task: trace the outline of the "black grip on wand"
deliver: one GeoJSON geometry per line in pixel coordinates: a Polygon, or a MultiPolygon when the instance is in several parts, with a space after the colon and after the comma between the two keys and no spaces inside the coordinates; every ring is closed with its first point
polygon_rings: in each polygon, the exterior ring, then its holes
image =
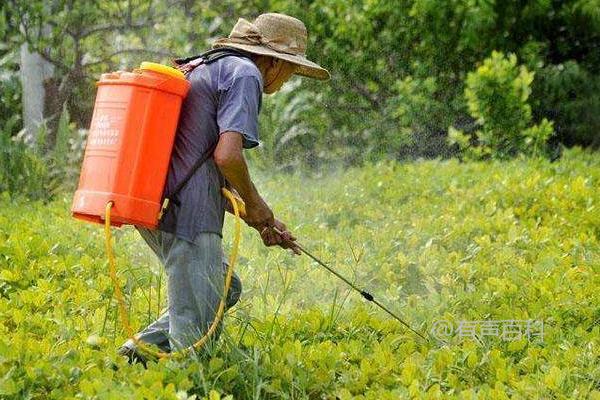
{"type": "Polygon", "coordinates": [[[361,294],[366,300],[370,301],[373,301],[374,299],[374,297],[369,293],[363,290],[359,292],[361,293],[361,294]]]}

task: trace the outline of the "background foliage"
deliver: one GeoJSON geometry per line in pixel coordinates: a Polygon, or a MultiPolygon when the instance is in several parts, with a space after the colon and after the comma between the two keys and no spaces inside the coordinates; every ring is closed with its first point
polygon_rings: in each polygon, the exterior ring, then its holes
{"type": "Polygon", "coordinates": [[[48,83],[54,103],[48,113],[47,152],[54,146],[60,116],[66,106],[75,130],[88,127],[94,98],[94,82],[102,71],[133,68],[144,58],[167,63],[171,57],[199,53],[207,49],[215,38],[227,35],[239,15],[250,19],[264,11],[286,12],[303,20],[310,30],[308,56],[329,68],[334,78],[327,84],[307,80],[291,83],[286,91],[266,99],[261,118],[261,134],[265,145],[255,154],[262,164],[289,170],[299,166],[347,165],[369,161],[423,157],[448,157],[459,150],[447,142],[448,127],[470,134],[489,132],[490,127],[481,130],[465,96],[468,74],[476,71],[494,50],[502,52],[531,73],[527,114],[517,112],[509,117],[516,125],[550,127],[544,118],[553,123],[552,144],[600,146],[600,113],[596,112],[600,104],[600,14],[597,0],[533,1],[413,0],[384,1],[308,0],[259,0],[243,1],[135,0],[74,2],[69,0],[33,1],[9,0],[0,6],[2,86],[0,114],[4,135],[15,136],[21,129],[18,78],[18,44],[25,42],[55,66],[55,75],[48,83]]]}
{"type": "Polygon", "coordinates": [[[491,57],[486,59],[477,70],[468,74],[465,94],[470,114],[481,128],[475,132],[474,137],[470,138],[462,132],[450,126],[449,133],[449,142],[457,145],[463,154],[469,158],[480,159],[490,158],[507,159],[519,154],[541,155],[547,151],[547,141],[553,134],[553,123],[544,118],[540,124],[531,126],[532,112],[528,101],[531,91],[530,85],[534,76],[524,65],[518,68],[515,54],[506,57],[501,53],[493,52],[491,57]]]}

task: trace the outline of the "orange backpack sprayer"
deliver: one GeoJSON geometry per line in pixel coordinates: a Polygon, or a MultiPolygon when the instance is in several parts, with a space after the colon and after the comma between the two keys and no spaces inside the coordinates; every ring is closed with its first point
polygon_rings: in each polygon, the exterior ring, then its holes
{"type": "Polygon", "coordinates": [[[74,196],[72,211],[75,218],[102,223],[105,206],[109,201],[113,201],[112,225],[132,224],[152,228],[157,226],[161,199],[182,102],[190,87],[183,73],[173,68],[153,63],[142,63],[140,69],[130,72],[118,72],[103,74],[97,84],[98,90],[79,182],[79,187],[74,196]]]}
{"type": "MultiPolygon", "coordinates": [[[[152,350],[136,338],[129,322],[125,302],[117,278],[115,260],[112,250],[111,226],[117,227],[128,224],[155,229],[161,216],[161,201],[182,102],[190,88],[190,84],[180,70],[159,64],[146,62],[132,72],[120,71],[101,75],[90,129],[81,171],[78,189],[75,193],[71,210],[74,217],[85,221],[105,224],[106,249],[109,262],[109,273],[114,285],[121,320],[129,337],[145,352],[160,358],[185,353],[168,353],[152,350]]],[[[240,238],[240,216],[245,214],[243,202],[223,187],[222,194],[230,200],[236,218],[234,243],[230,256],[223,294],[215,319],[204,336],[191,347],[198,348],[203,345],[215,331],[224,313],[226,297],[230,286],[240,238]]],[[[207,154],[194,167],[188,175],[192,174],[211,154],[207,154]]],[[[169,204],[165,198],[165,207],[169,204]]]]}

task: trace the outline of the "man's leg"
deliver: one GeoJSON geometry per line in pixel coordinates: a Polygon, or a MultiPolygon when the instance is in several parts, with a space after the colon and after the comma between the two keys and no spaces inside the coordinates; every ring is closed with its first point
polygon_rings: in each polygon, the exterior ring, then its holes
{"type": "MultiPolygon", "coordinates": [[[[231,281],[226,301],[226,310],[234,306],[239,300],[241,296],[242,290],[242,283],[239,277],[235,271],[234,272],[231,281]]],[[[223,273],[223,280],[225,280],[229,264],[224,255],[222,259],[223,273]]]]}
{"type": "MultiPolygon", "coordinates": [[[[146,343],[157,345],[162,351],[170,352],[168,333],[169,327],[169,321],[168,312],[166,311],[160,315],[158,319],[153,322],[141,331],[135,334],[136,338],[146,343]]],[[[163,266],[164,264],[164,255],[162,249],[163,240],[161,231],[157,230],[151,230],[146,228],[136,227],[141,236],[153,251],[163,266]]],[[[131,354],[136,347],[135,343],[132,339],[128,339],[118,351],[123,354],[131,354]]]]}
{"type": "MultiPolygon", "coordinates": [[[[157,345],[161,351],[170,352],[171,350],[168,337],[169,325],[169,318],[168,311],[165,310],[159,317],[158,319],[153,322],[141,331],[135,334],[135,337],[142,342],[157,345]]],[[[122,346],[133,350],[136,346],[134,339],[128,339],[122,346]]]]}
{"type": "MultiPolygon", "coordinates": [[[[205,334],[214,319],[222,295],[223,283],[221,237],[214,233],[200,233],[193,243],[173,237],[172,243],[165,257],[165,265],[168,276],[169,325],[170,345],[173,350],[189,347],[205,334]]],[[[212,339],[216,339],[218,335],[214,335],[212,339]]]]}
{"type": "MultiPolygon", "coordinates": [[[[168,310],[161,314],[159,318],[144,329],[136,334],[136,338],[147,343],[155,344],[162,350],[168,352],[171,350],[169,342],[169,313],[168,310]]],[[[169,234],[165,234],[169,237],[163,237],[163,233],[157,230],[151,230],[143,228],[137,228],[140,234],[146,242],[152,249],[162,263],[165,264],[165,255],[171,251],[171,247],[175,238],[169,234]]],[[[226,302],[226,309],[228,309],[238,302],[242,291],[242,285],[240,279],[234,271],[226,302]]],[[[226,275],[228,265],[224,256],[222,256],[223,280],[226,275]]],[[[134,340],[130,339],[122,346],[128,349],[134,349],[135,345],[134,340]]],[[[206,239],[198,238],[196,242],[201,244],[206,239]]],[[[219,293],[219,302],[222,295],[222,288],[219,293]]],[[[182,250],[176,247],[175,252],[182,250]]],[[[212,323],[212,319],[209,324],[212,323]]]]}

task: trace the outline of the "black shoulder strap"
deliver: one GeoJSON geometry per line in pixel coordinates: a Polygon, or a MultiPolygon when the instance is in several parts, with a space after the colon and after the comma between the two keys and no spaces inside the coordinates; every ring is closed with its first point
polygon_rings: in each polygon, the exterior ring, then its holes
{"type": "Polygon", "coordinates": [[[184,178],[178,183],[171,193],[167,196],[169,200],[178,206],[180,205],[180,201],[178,200],[177,196],[183,188],[189,181],[195,173],[212,155],[216,147],[216,143],[204,152],[188,172],[184,178]]]}
{"type": "Polygon", "coordinates": [[[189,57],[185,58],[174,59],[173,62],[177,68],[198,59],[202,59],[202,61],[199,65],[202,63],[209,64],[223,57],[228,56],[237,56],[241,57],[250,58],[250,55],[244,51],[228,47],[222,47],[209,50],[199,55],[189,57]]]}
{"type": "MultiPolygon", "coordinates": [[[[203,64],[209,64],[221,58],[228,56],[236,56],[248,58],[251,57],[248,54],[236,49],[230,48],[216,48],[208,51],[200,55],[186,58],[173,60],[173,63],[183,72],[188,74],[196,67],[203,64]]],[[[170,201],[179,206],[180,202],[177,197],[180,192],[185,186],[195,173],[212,155],[218,143],[214,143],[210,148],[206,150],[187,173],[184,178],[180,181],[169,195],[165,197],[159,219],[161,218],[170,201]]]]}

